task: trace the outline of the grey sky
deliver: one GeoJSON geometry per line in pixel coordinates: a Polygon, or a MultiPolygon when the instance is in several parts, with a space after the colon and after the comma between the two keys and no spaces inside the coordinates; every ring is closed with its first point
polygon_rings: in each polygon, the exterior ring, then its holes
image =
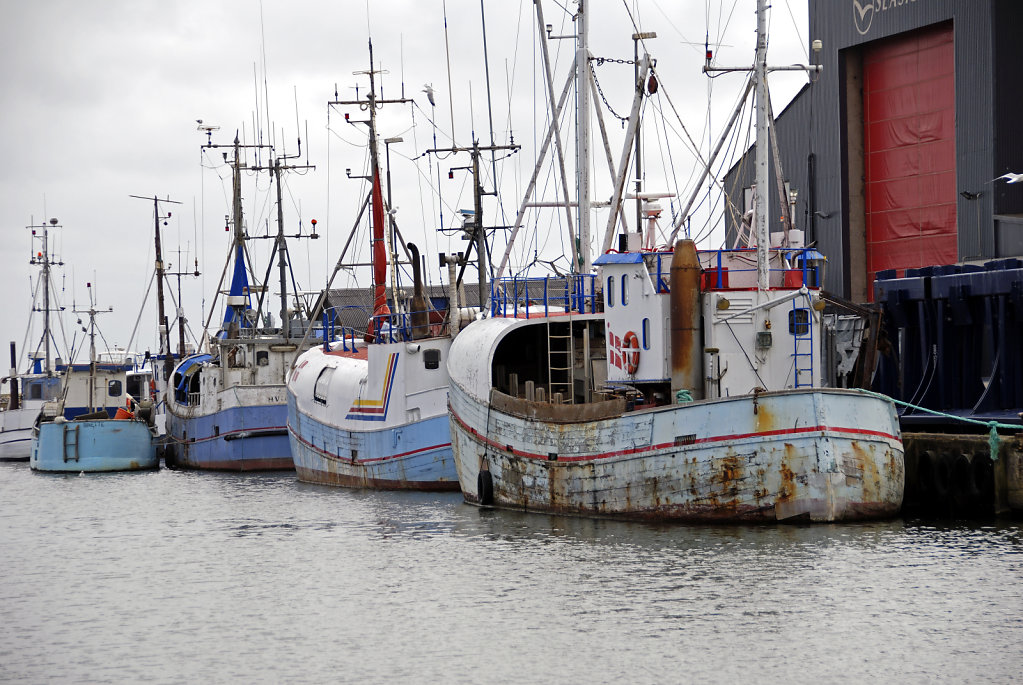
{"type": "MultiPolygon", "coordinates": [[[[437,233],[440,202],[428,183],[436,185],[437,168],[407,161],[433,145],[432,111],[421,89],[428,82],[436,89],[437,145],[450,145],[451,125],[442,0],[351,2],[321,0],[151,1],[0,0],[0,90],[6,159],[0,174],[1,343],[22,342],[29,313],[30,238],[25,226],[56,216],[64,228],[56,234],[57,253],[67,265],[54,273],[62,305],[87,304],[86,281],[95,284],[101,305],[115,308],[99,321],[109,344],[127,345],[152,267],[152,207],[128,195],[158,195],[179,201],[164,232],[165,258],[179,268],[178,249],[189,250],[186,269],[199,257],[202,277],[181,282],[186,315],[197,335],[226,257],[229,176],[218,155],[201,155],[196,119],[221,126],[213,141],[228,144],[237,128],[252,143],[256,109],[263,134],[295,151],[296,117],[313,172],[287,177],[284,212],[289,234],[315,217],[323,238],[293,246],[296,276],[302,288],[320,288],[351,228],[365,188],[344,176],[346,167],[359,174],[365,165],[364,128],[344,124],[340,108],[327,115],[335,87],[344,99],[367,82],[351,73],[368,68],[367,38],[372,31],[377,66],[385,68],[385,96],[398,97],[404,79],[406,96],[415,98],[418,108],[389,107],[381,117],[381,135],[405,138],[390,148],[398,220],[405,238],[419,243],[433,265],[436,251],[459,251],[466,243],[437,233]]],[[[726,44],[716,50],[718,63],[740,66],[752,62],[755,0],[723,3],[688,0],[603,0],[591,3],[591,51],[595,56],[632,59],[632,19],[660,36],[649,44],[664,85],[691,135],[707,147],[705,124],[708,83],[700,71],[709,16],[711,40],[726,44]]],[[[534,126],[545,114],[535,34],[533,2],[487,2],[486,13],[495,138],[505,144],[510,127],[523,152],[499,165],[504,213],[510,223],[533,165],[534,126]]],[[[446,0],[456,141],[468,145],[470,128],[483,143],[489,142],[479,0],[446,0]]],[[[805,61],[806,5],[796,0],[776,0],[772,15],[771,60],[786,63],[805,61]]],[[[684,191],[695,163],[677,142],[664,143],[663,129],[646,133],[653,179],[674,168],[676,181],[649,181],[684,191]],[[673,147],[670,161],[662,161],[658,148],[673,147]]],[[[248,176],[244,196],[249,233],[276,230],[268,178],[248,176]]],[[[472,206],[464,172],[448,181],[447,168],[469,164],[465,155],[440,162],[445,225],[451,226],[455,208],[472,206]]],[[[612,108],[628,113],[630,66],[605,64],[596,72],[612,108]]],[[[738,74],[714,80],[712,128],[719,131],[744,81],[738,74]]],[[[780,111],[806,78],[780,76],[772,82],[775,111],[780,111]]],[[[155,349],[155,300],[150,298],[134,349],[155,349]]],[[[574,31],[566,9],[549,0],[543,7],[555,34],[574,31]]],[[[551,44],[558,58],[554,80],[559,91],[573,47],[569,40],[551,44]]],[[[564,250],[557,220],[535,247],[554,255],[564,250]]],[[[616,161],[622,130],[604,109],[616,161]]],[[[265,269],[269,241],[254,241],[257,270],[265,269]]],[[[597,157],[598,180],[606,188],[606,163],[597,157]]],[[[484,203],[489,216],[498,216],[498,201],[484,203]]],[[[68,337],[74,336],[73,317],[66,317],[68,337]]],[[[606,214],[593,223],[602,234],[606,214]]]]}

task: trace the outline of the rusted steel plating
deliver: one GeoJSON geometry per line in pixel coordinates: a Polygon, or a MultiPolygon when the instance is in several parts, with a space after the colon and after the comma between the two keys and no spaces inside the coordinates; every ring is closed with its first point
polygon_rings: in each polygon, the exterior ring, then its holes
{"type": "Polygon", "coordinates": [[[689,238],[676,243],[670,269],[671,383],[672,395],[683,389],[688,390],[694,399],[703,399],[702,382],[703,377],[701,339],[700,290],[701,267],[697,256],[696,243],[689,238]]]}

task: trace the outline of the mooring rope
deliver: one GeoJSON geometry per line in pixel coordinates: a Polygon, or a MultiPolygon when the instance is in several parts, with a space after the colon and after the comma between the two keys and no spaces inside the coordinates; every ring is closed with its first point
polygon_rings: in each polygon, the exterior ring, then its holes
{"type": "Polygon", "coordinates": [[[1019,432],[1023,431],[1023,427],[1019,425],[1006,424],[995,421],[986,421],[963,417],[895,399],[882,394],[867,390],[863,390],[864,393],[889,401],[894,404],[921,411],[934,415],[988,428],[988,441],[991,460],[996,462],[1001,440],[998,432],[998,428],[1019,432]]]}

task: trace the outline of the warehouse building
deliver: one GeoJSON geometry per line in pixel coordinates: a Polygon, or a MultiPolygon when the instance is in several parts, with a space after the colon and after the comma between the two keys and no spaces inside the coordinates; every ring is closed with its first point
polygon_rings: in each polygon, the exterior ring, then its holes
{"type": "MultiPolygon", "coordinates": [[[[777,117],[775,126],[785,185],[795,196],[793,221],[829,260],[825,289],[855,301],[870,301],[875,273],[944,264],[971,263],[1023,255],[1023,185],[992,180],[1007,172],[1023,172],[1023,43],[1018,32],[1023,23],[1023,3],[1018,0],[812,0],[809,5],[810,41],[820,40],[823,48],[812,57],[822,68],[777,117]]],[[[753,171],[752,150],[729,171],[724,183],[733,205],[748,210],[753,171]]],[[[769,194],[771,231],[782,231],[779,195],[773,179],[769,194]]],[[[737,228],[733,222],[727,229],[733,237],[737,228]]]]}

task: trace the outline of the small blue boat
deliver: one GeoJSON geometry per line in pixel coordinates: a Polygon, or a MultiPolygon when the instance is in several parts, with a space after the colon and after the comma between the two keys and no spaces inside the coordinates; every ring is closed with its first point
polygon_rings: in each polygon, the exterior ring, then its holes
{"type": "Polygon", "coordinates": [[[139,418],[85,418],[93,415],[84,415],[72,421],[57,416],[53,421],[41,421],[34,432],[30,465],[33,470],[55,472],[96,472],[159,469],[159,460],[155,430],[147,421],[139,418]]]}
{"type": "Polygon", "coordinates": [[[89,314],[90,360],[89,364],[70,364],[64,369],[63,384],[59,397],[44,404],[32,430],[32,445],[29,463],[33,470],[55,472],[94,472],[159,469],[158,434],[154,424],[154,404],[149,395],[150,385],[134,380],[144,393],[137,398],[126,392],[130,374],[136,370],[125,356],[115,352],[115,359],[98,359],[95,347],[97,309],[93,305],[82,313],[89,314]],[[88,412],[69,417],[68,406],[76,406],[84,402],[88,412]]]}

